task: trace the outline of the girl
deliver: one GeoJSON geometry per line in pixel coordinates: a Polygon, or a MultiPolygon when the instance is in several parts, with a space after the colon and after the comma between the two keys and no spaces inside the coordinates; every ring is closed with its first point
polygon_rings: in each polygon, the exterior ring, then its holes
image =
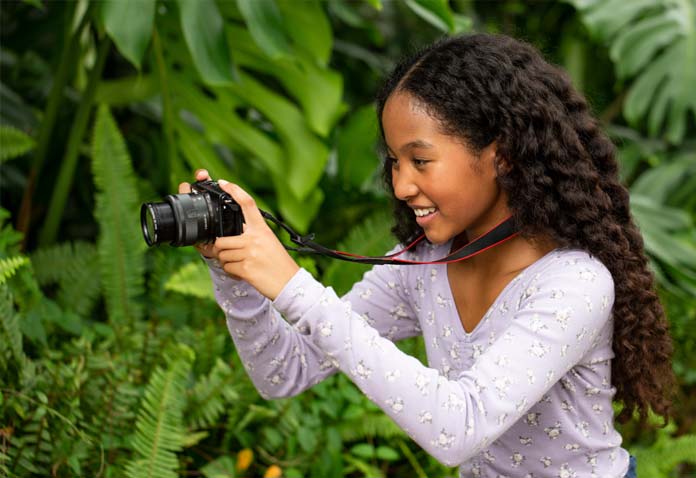
{"type": "MultiPolygon", "coordinates": [[[[470,259],[456,263],[407,266],[376,266],[341,299],[293,261],[261,216],[251,197],[236,185],[219,181],[241,206],[246,222],[243,235],[219,238],[212,245],[198,247],[209,263],[218,302],[226,314],[229,331],[252,380],[264,398],[295,396],[340,369],[422,447],[445,465],[460,465],[460,477],[610,477],[636,476],[613,422],[612,399],[624,403],[620,419],[629,419],[636,410],[644,419],[649,408],[667,418],[672,377],[669,331],[646,261],[641,237],[630,216],[628,191],[618,181],[614,149],[563,72],[545,62],[534,48],[505,36],[480,34],[444,39],[398,64],[376,99],[385,153],[384,179],[395,200],[396,236],[404,244],[423,232],[427,239],[405,258],[425,262],[441,259],[511,216],[521,234],[470,259]],[[430,367],[401,352],[392,342],[420,334],[424,336],[430,367]]],[[[196,180],[209,179],[206,171],[198,171],[196,180]]]]}

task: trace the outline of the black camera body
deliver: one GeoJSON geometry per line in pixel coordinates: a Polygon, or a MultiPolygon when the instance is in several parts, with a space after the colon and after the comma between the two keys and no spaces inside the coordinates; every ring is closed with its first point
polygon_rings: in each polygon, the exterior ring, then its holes
{"type": "Polygon", "coordinates": [[[173,246],[186,246],[195,244],[212,242],[218,237],[238,235],[242,233],[244,220],[240,207],[229,194],[223,191],[215,181],[200,181],[191,184],[191,193],[165,196],[165,202],[143,204],[141,208],[141,226],[145,240],[149,246],[168,242],[173,246]]]}

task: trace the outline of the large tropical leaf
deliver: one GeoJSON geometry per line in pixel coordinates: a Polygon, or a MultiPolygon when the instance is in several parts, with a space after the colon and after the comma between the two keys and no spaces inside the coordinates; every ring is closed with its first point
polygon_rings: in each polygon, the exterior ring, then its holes
{"type": "Polygon", "coordinates": [[[145,247],[139,225],[139,204],[134,174],[129,156],[122,137],[107,107],[100,106],[95,124],[92,148],[92,169],[97,190],[95,214],[100,227],[100,233],[98,241],[98,251],[100,270],[105,298],[110,318],[114,321],[131,320],[141,317],[142,311],[137,299],[143,294],[144,251],[145,247]]]}
{"type": "Polygon", "coordinates": [[[237,0],[237,4],[246,22],[249,31],[254,38],[256,42],[267,55],[274,59],[278,59],[284,56],[290,56],[292,53],[292,48],[288,40],[281,15],[278,6],[274,0],[237,0]]]}
{"type": "Polygon", "coordinates": [[[106,31],[112,39],[123,56],[129,60],[136,68],[140,69],[142,59],[151,38],[155,12],[156,0],[103,0],[101,4],[102,17],[106,31]]]}
{"type": "Polygon", "coordinates": [[[696,90],[693,86],[696,82],[696,0],[570,0],[582,14],[583,21],[597,38],[611,46],[610,54],[620,79],[634,79],[624,102],[624,115],[634,125],[647,118],[648,130],[653,137],[664,132],[665,138],[672,143],[679,143],[684,136],[689,116],[696,115],[696,90]]]}
{"type": "Polygon", "coordinates": [[[177,0],[180,14],[180,20],[185,39],[195,65],[202,79],[209,84],[225,84],[233,81],[233,67],[226,38],[224,32],[224,21],[214,0],[177,0]]]}

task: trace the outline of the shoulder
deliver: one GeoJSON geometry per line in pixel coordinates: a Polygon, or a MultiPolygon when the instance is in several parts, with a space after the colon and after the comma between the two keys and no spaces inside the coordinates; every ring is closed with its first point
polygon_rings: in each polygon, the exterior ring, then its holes
{"type": "Polygon", "coordinates": [[[542,259],[543,263],[533,276],[540,281],[564,289],[570,292],[579,292],[592,295],[598,294],[603,295],[610,295],[613,299],[614,291],[614,282],[610,271],[598,258],[583,250],[575,249],[558,249],[551,252],[542,259]]]}

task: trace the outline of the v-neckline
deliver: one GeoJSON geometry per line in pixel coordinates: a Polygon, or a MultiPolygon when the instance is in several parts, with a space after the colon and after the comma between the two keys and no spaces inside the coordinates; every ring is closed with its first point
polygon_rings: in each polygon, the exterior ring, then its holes
{"type": "MultiPolygon", "coordinates": [[[[524,268],[507,283],[491,304],[473,329],[469,333],[465,329],[460,316],[449,279],[447,264],[440,264],[444,269],[444,275],[446,282],[446,291],[448,295],[448,299],[452,305],[453,316],[457,325],[457,330],[467,338],[474,336],[482,327],[484,323],[488,321],[501,299],[509,293],[510,289],[535,267],[543,261],[559,249],[555,248],[524,268]]],[[[453,242],[451,240],[444,244],[445,250],[449,251],[453,242]]]]}

